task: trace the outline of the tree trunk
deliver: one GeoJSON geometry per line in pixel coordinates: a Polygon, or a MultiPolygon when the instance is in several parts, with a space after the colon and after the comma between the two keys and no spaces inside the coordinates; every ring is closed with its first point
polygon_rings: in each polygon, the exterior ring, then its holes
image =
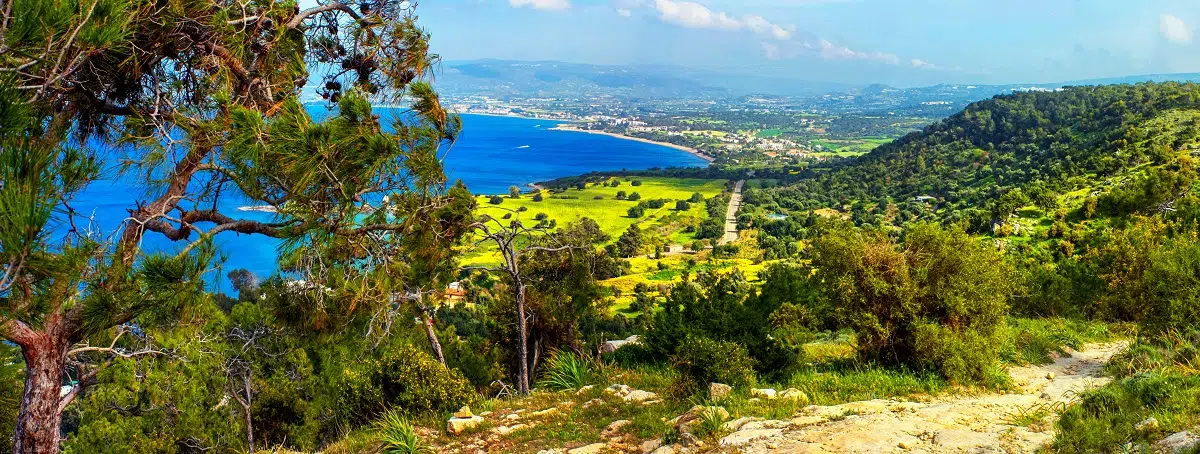
{"type": "Polygon", "coordinates": [[[15,430],[13,454],[54,454],[59,452],[60,425],[61,421],[60,394],[65,368],[65,346],[48,335],[38,333],[33,340],[22,345],[22,351],[26,366],[26,377],[23,397],[15,430]]]}
{"type": "Polygon", "coordinates": [[[446,362],[443,351],[434,326],[433,320],[428,311],[423,307],[418,307],[418,311],[420,312],[428,339],[430,343],[435,357],[441,364],[445,366],[446,362]]]}
{"type": "Polygon", "coordinates": [[[520,395],[528,395],[530,390],[528,356],[528,338],[526,318],[525,295],[525,285],[518,280],[516,281],[517,291],[517,311],[519,340],[518,345],[518,360],[519,368],[518,373],[517,390],[520,395]]]}

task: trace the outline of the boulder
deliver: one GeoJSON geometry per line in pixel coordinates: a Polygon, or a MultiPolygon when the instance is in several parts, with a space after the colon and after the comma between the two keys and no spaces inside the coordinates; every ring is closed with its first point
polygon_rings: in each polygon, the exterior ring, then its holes
{"type": "Polygon", "coordinates": [[[652,454],[674,454],[678,452],[674,445],[665,445],[659,447],[652,452],[652,454]]]}
{"type": "Polygon", "coordinates": [[[626,385],[620,384],[614,384],[605,389],[605,393],[619,397],[628,402],[635,402],[639,403],[655,399],[658,397],[656,393],[634,389],[626,385]]]}
{"type": "Polygon", "coordinates": [[[783,400],[792,400],[802,404],[807,404],[809,401],[809,396],[805,393],[795,388],[788,388],[788,389],[778,394],[777,398],[783,400]]]}
{"type": "Polygon", "coordinates": [[[716,400],[720,400],[726,398],[731,394],[732,390],[731,386],[719,383],[711,383],[709,387],[709,393],[711,398],[716,400]]]}
{"type": "Polygon", "coordinates": [[[594,389],[595,385],[586,385],[577,390],[575,394],[580,395],[590,391],[590,390],[594,389]]]}
{"type": "Polygon", "coordinates": [[[451,434],[457,435],[479,426],[484,422],[484,418],[479,416],[471,416],[467,418],[454,417],[449,419],[447,425],[447,431],[451,434]]]}
{"type": "Polygon", "coordinates": [[[756,421],[759,421],[763,418],[753,417],[748,417],[743,417],[727,422],[722,425],[722,429],[729,432],[734,432],[739,430],[743,426],[748,423],[756,421]]]}
{"type": "Polygon", "coordinates": [[[1155,453],[1170,454],[1181,453],[1200,446],[1200,435],[1187,431],[1172,434],[1152,445],[1155,453]]]}
{"type": "Polygon", "coordinates": [[[606,341],[601,347],[601,353],[604,354],[611,353],[624,346],[629,345],[635,345],[640,344],[640,336],[634,335],[622,340],[614,340],[606,341]]]}
{"type": "Polygon", "coordinates": [[[530,412],[531,416],[537,417],[549,415],[558,412],[558,407],[551,407],[546,409],[538,411],[530,412]]]}
{"type": "Polygon", "coordinates": [[[770,400],[775,398],[777,393],[775,389],[766,388],[764,389],[751,389],[751,396],[761,398],[766,400],[770,400]]]}

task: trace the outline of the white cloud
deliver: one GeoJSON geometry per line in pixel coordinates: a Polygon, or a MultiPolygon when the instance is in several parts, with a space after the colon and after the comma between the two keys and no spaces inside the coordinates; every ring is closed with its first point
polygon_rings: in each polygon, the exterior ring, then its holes
{"type": "Polygon", "coordinates": [[[509,0],[509,5],[515,8],[526,7],[543,10],[566,10],[570,8],[570,0],[509,0]]]}
{"type": "Polygon", "coordinates": [[[792,35],[791,30],[770,22],[761,16],[751,15],[746,15],[740,18],[733,17],[724,12],[716,12],[699,3],[681,0],[655,0],[654,6],[660,15],[662,21],[688,28],[705,29],[714,29],[730,31],[748,30],[759,35],[773,38],[777,40],[786,40],[792,35]]]}
{"type": "Polygon", "coordinates": [[[936,69],[938,67],[931,63],[925,61],[921,59],[914,58],[911,61],[912,66],[918,68],[936,69]]]}
{"type": "Polygon", "coordinates": [[[1188,44],[1192,42],[1192,30],[1190,26],[1181,19],[1173,15],[1163,13],[1160,17],[1160,31],[1163,37],[1172,42],[1183,44],[1188,44]]]}
{"type": "Polygon", "coordinates": [[[630,17],[632,16],[632,12],[630,9],[626,8],[618,8],[616,11],[620,16],[625,17],[630,17]]]}

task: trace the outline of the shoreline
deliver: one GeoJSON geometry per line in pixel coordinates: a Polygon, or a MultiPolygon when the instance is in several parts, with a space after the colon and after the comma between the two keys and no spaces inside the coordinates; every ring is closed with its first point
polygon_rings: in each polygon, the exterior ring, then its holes
{"type": "Polygon", "coordinates": [[[514,118],[532,120],[539,120],[572,123],[577,122],[577,120],[573,120],[560,118],[547,118],[535,117],[513,114],[482,113],[476,112],[457,112],[456,115],[471,115],[506,118],[514,118]]]}
{"type": "Polygon", "coordinates": [[[564,125],[559,125],[549,129],[559,131],[578,132],[592,134],[603,135],[620,139],[629,140],[668,147],[687,152],[711,164],[716,159],[693,148],[681,145],[641,138],[603,131],[579,129],[572,127],[561,127],[564,125]]]}

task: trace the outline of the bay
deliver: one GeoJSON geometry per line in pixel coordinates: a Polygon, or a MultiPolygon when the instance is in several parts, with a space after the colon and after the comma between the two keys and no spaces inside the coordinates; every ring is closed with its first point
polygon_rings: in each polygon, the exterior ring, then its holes
{"type": "MultiPolygon", "coordinates": [[[[640,170],[658,167],[691,167],[706,166],[707,162],[687,152],[670,147],[600,135],[551,129],[564,122],[551,120],[463,114],[463,130],[458,140],[445,153],[443,162],[449,181],[462,180],[474,194],[506,194],[510,186],[528,187],[532,183],[595,171],[640,170]]],[[[135,197],[147,199],[143,185],[136,178],[128,177],[95,182],[72,202],[72,207],[85,217],[90,217],[98,231],[110,231],[118,226],[133,206],[135,197]]],[[[217,236],[216,242],[224,259],[219,269],[214,270],[209,279],[225,288],[224,272],[243,267],[261,278],[275,273],[278,241],[260,236],[224,233],[217,236]]],[[[154,233],[145,237],[144,249],[153,252],[176,251],[179,246],[154,233]]],[[[221,207],[242,217],[268,220],[271,214],[236,210],[238,206],[249,202],[235,199],[221,207]]],[[[309,111],[318,118],[328,114],[323,106],[308,106],[309,111]]],[[[399,112],[381,108],[379,113],[384,119],[399,112]]]]}

